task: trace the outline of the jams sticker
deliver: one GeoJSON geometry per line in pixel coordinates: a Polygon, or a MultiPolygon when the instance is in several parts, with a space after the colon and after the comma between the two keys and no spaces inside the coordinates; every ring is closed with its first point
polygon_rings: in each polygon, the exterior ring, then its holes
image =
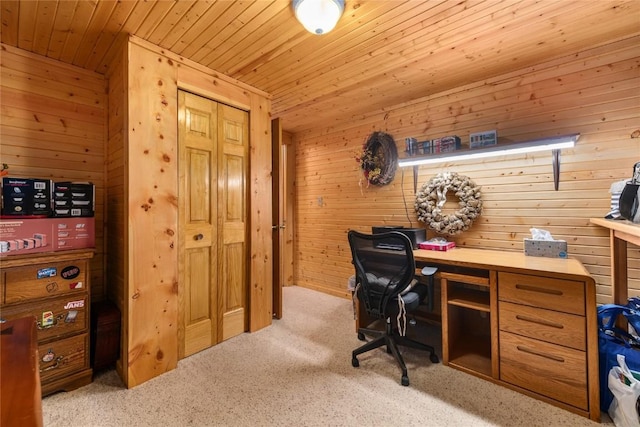
{"type": "Polygon", "coordinates": [[[84,306],[84,300],[80,300],[76,301],[72,301],[67,303],[63,308],[66,310],[68,310],[78,308],[83,308],[84,306]]]}
{"type": "Polygon", "coordinates": [[[41,279],[46,278],[53,277],[57,275],[57,268],[53,267],[46,267],[48,268],[39,269],[37,272],[37,279],[41,279]]]}
{"type": "Polygon", "coordinates": [[[71,280],[77,277],[80,273],[80,268],[76,266],[66,266],[61,272],[61,277],[66,280],[71,280]]]}

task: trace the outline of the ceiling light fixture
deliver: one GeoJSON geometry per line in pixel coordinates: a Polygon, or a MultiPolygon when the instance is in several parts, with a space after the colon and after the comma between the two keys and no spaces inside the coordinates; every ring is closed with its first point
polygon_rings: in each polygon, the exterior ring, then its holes
{"type": "Polygon", "coordinates": [[[341,16],[344,10],[344,0],[293,0],[293,8],[297,18],[306,30],[314,34],[319,35],[327,33],[334,28],[341,16]]]}

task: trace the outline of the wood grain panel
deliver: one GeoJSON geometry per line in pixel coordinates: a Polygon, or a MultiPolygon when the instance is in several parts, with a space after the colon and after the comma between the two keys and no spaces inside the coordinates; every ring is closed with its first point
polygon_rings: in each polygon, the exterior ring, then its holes
{"type": "Polygon", "coordinates": [[[126,367],[129,371],[127,387],[132,387],[176,367],[178,358],[177,325],[177,295],[178,261],[176,240],[178,212],[177,200],[178,190],[177,107],[176,64],[159,54],[132,44],[129,48],[128,81],[128,122],[134,124],[128,130],[128,146],[126,172],[130,178],[127,188],[128,206],[127,219],[129,231],[128,287],[126,294],[129,301],[128,313],[129,327],[128,363],[126,367]]]}
{"type": "Polygon", "coordinates": [[[92,274],[92,299],[102,300],[106,293],[104,277],[104,233],[105,161],[106,121],[107,105],[105,93],[107,85],[104,76],[26,52],[3,44],[0,48],[2,52],[0,91],[0,138],[2,142],[1,161],[9,165],[10,176],[93,182],[96,187],[96,256],[90,261],[92,274]]]}
{"type": "Polygon", "coordinates": [[[574,1],[488,0],[458,1],[449,0],[403,1],[360,0],[346,3],[344,12],[334,30],[320,37],[308,33],[296,19],[290,0],[255,1],[165,0],[139,1],[85,1],[71,0],[21,1],[3,0],[3,28],[0,36],[3,43],[104,74],[117,54],[121,40],[131,35],[249,85],[274,95],[272,115],[281,120],[284,129],[293,133],[330,126],[350,126],[351,121],[388,112],[388,107],[409,102],[419,105],[421,97],[439,94],[467,84],[476,83],[584,50],[637,36],[640,3],[628,0],[574,1]]]}
{"type": "MultiPolygon", "coordinates": [[[[471,177],[482,190],[484,205],[483,214],[469,231],[452,238],[459,246],[523,251],[523,237],[530,237],[530,227],[548,229],[556,238],[568,240],[570,255],[582,261],[597,282],[598,303],[611,302],[610,287],[609,243],[606,233],[589,224],[589,217],[603,217],[610,209],[609,187],[612,183],[630,177],[633,164],[639,160],[640,138],[632,138],[640,117],[640,94],[635,90],[640,84],[637,43],[637,38],[606,45],[498,76],[480,83],[466,85],[418,100],[388,107],[383,111],[373,111],[348,123],[307,130],[293,135],[296,143],[296,236],[295,283],[336,295],[348,296],[346,286],[348,277],[353,274],[346,234],[351,229],[369,232],[374,225],[426,226],[418,221],[414,210],[413,171],[399,169],[394,181],[386,187],[367,186],[355,158],[367,136],[374,130],[384,130],[394,136],[400,155],[404,156],[404,137],[423,139],[456,134],[468,145],[468,133],[496,128],[501,139],[518,140],[577,132],[582,134],[576,146],[561,153],[560,190],[554,192],[550,153],[498,157],[481,161],[450,162],[420,167],[418,171],[418,186],[422,185],[438,172],[454,171],[471,177]]],[[[629,274],[630,294],[640,294],[640,248],[629,245],[629,274]]],[[[456,209],[455,197],[447,203],[447,209],[456,209]]]]}
{"type": "Polygon", "coordinates": [[[273,301],[272,232],[271,228],[272,214],[272,176],[271,131],[271,104],[269,99],[251,94],[251,116],[249,134],[249,151],[251,160],[248,185],[249,201],[248,209],[251,214],[248,220],[251,233],[249,237],[250,246],[249,285],[249,294],[251,315],[249,321],[249,330],[253,332],[270,325],[272,321],[273,301]]]}

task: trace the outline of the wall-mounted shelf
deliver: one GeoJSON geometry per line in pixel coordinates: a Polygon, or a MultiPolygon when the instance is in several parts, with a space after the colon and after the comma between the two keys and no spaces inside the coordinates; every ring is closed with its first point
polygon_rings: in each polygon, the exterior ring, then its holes
{"type": "Polygon", "coordinates": [[[564,148],[569,148],[573,147],[581,134],[570,134],[521,142],[505,144],[498,144],[494,146],[473,149],[457,150],[451,152],[419,156],[403,158],[398,160],[398,167],[405,167],[413,166],[414,178],[414,192],[417,192],[417,169],[419,165],[433,164],[451,161],[458,161],[494,157],[515,154],[519,154],[551,150],[553,157],[554,188],[557,191],[559,187],[560,159],[560,150],[564,148]]]}

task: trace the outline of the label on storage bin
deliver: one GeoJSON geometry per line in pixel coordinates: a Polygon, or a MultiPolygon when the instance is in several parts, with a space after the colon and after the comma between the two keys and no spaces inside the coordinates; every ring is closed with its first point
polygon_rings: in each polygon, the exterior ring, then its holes
{"type": "Polygon", "coordinates": [[[54,267],[48,267],[46,268],[38,269],[37,272],[37,279],[47,278],[56,276],[57,274],[57,269],[54,267]]]}

